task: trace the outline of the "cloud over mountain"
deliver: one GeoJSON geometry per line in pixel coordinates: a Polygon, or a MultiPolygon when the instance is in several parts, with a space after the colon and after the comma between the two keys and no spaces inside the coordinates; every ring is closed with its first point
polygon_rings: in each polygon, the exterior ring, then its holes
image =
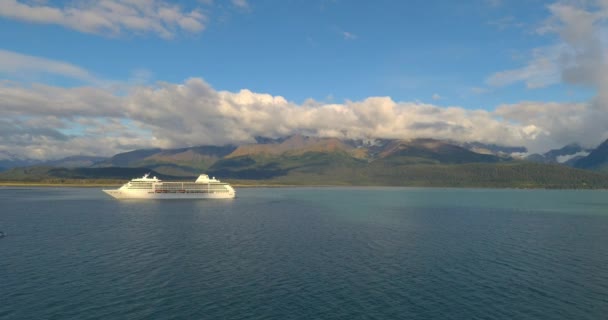
{"type": "Polygon", "coordinates": [[[90,87],[66,88],[43,85],[26,86],[10,82],[0,83],[0,115],[5,121],[3,133],[0,137],[0,148],[31,157],[47,158],[75,154],[108,154],[140,147],[170,147],[207,144],[219,144],[252,142],[256,136],[278,137],[296,133],[321,136],[357,138],[405,138],[428,137],[466,141],[475,141],[511,145],[545,145],[552,140],[552,131],[564,123],[550,120],[557,108],[571,108],[564,105],[504,105],[494,112],[409,102],[397,102],[388,97],[370,97],[360,101],[349,101],[339,104],[329,104],[311,100],[301,104],[290,102],[283,97],[243,90],[237,92],[217,91],[200,78],[191,78],[180,84],[160,83],[154,86],[138,86],[126,88],[126,94],[113,92],[109,89],[90,87]],[[541,120],[537,124],[522,116],[525,112],[541,120]]]}

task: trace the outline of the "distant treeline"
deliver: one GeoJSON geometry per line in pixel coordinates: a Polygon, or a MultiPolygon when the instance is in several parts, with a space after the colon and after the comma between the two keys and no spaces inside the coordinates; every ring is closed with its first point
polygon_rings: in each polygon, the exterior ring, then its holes
{"type": "MultiPolygon", "coordinates": [[[[221,179],[247,184],[298,185],[410,186],[431,187],[485,187],[508,188],[608,188],[608,175],[603,173],[577,169],[561,165],[535,163],[520,161],[507,161],[476,163],[442,163],[436,159],[409,156],[389,157],[371,162],[353,157],[344,153],[308,152],[300,155],[260,156],[245,156],[222,159],[213,164],[206,172],[221,179]]],[[[78,181],[94,184],[112,182],[124,182],[147,173],[164,180],[195,180],[196,174],[185,176],[173,176],[159,173],[148,168],[137,167],[65,168],[43,167],[16,168],[0,173],[0,181],[15,181],[37,183],[67,183],[74,184],[78,181]]]]}

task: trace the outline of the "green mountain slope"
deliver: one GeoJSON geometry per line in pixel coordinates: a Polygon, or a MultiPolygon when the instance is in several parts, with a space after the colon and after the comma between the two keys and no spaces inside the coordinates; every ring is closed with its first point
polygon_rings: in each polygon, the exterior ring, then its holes
{"type": "Polygon", "coordinates": [[[292,171],[285,175],[273,178],[269,182],[298,185],[368,185],[391,186],[436,187],[485,187],[518,188],[608,188],[608,176],[604,174],[575,169],[559,165],[550,165],[521,162],[511,162],[507,163],[494,163],[456,164],[451,165],[423,164],[388,166],[384,163],[373,163],[368,165],[356,167],[340,167],[320,173],[307,173],[292,171]]]}
{"type": "Polygon", "coordinates": [[[179,177],[164,175],[147,168],[132,168],[116,167],[94,168],[62,168],[38,166],[39,167],[14,168],[0,173],[0,181],[14,181],[37,182],[61,182],[61,180],[77,180],[81,179],[94,180],[121,180],[130,179],[136,177],[140,177],[147,173],[152,176],[156,176],[162,179],[178,179],[179,177]]]}
{"type": "Polygon", "coordinates": [[[293,135],[277,142],[248,144],[240,146],[226,157],[230,158],[246,156],[273,156],[286,155],[293,156],[302,155],[308,153],[329,153],[340,152],[348,154],[353,157],[358,158],[366,158],[368,153],[366,148],[358,148],[347,143],[337,138],[329,138],[309,137],[301,135],[293,135]]]}
{"type": "Polygon", "coordinates": [[[222,159],[209,168],[210,173],[220,177],[240,179],[272,179],[296,173],[319,174],[330,172],[342,167],[348,167],[359,168],[366,165],[367,161],[355,158],[344,152],[308,152],[296,155],[288,153],[284,153],[279,155],[248,155],[222,159]]]}
{"type": "Polygon", "coordinates": [[[368,171],[379,180],[388,185],[433,186],[462,187],[503,187],[526,188],[586,188],[591,187],[604,188],[608,187],[608,176],[588,171],[574,169],[559,165],[551,165],[522,162],[509,162],[505,163],[474,163],[451,165],[425,165],[382,167],[372,163],[368,171]]]}
{"type": "Polygon", "coordinates": [[[118,154],[107,160],[96,165],[96,167],[145,167],[166,175],[187,177],[191,176],[195,176],[205,171],[218,160],[233,152],[237,148],[234,146],[198,146],[194,147],[171,149],[144,149],[118,154]]]}
{"type": "Polygon", "coordinates": [[[376,161],[395,163],[405,163],[412,164],[416,163],[441,164],[481,163],[492,163],[501,161],[500,157],[493,155],[476,153],[462,147],[433,139],[415,139],[417,140],[407,141],[398,140],[388,144],[378,156],[380,159],[376,161]]]}

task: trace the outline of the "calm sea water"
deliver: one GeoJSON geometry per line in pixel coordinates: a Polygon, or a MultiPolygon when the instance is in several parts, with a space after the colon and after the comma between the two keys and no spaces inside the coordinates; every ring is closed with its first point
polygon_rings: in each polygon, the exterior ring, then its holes
{"type": "Polygon", "coordinates": [[[442,319],[606,319],[608,314],[608,191],[579,191],[365,188],[328,188],[240,189],[236,200],[170,201],[116,201],[96,189],[60,188],[0,188],[0,229],[8,235],[0,240],[0,319],[442,319]]]}

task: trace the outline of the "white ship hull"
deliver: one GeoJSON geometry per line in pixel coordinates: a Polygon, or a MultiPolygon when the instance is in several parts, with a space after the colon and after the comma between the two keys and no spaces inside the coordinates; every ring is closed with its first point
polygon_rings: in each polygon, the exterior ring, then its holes
{"type": "Polygon", "coordinates": [[[230,199],[235,198],[235,192],[227,193],[226,192],[220,193],[163,193],[145,192],[123,191],[119,189],[113,190],[102,190],[107,194],[117,199],[230,199]]]}

